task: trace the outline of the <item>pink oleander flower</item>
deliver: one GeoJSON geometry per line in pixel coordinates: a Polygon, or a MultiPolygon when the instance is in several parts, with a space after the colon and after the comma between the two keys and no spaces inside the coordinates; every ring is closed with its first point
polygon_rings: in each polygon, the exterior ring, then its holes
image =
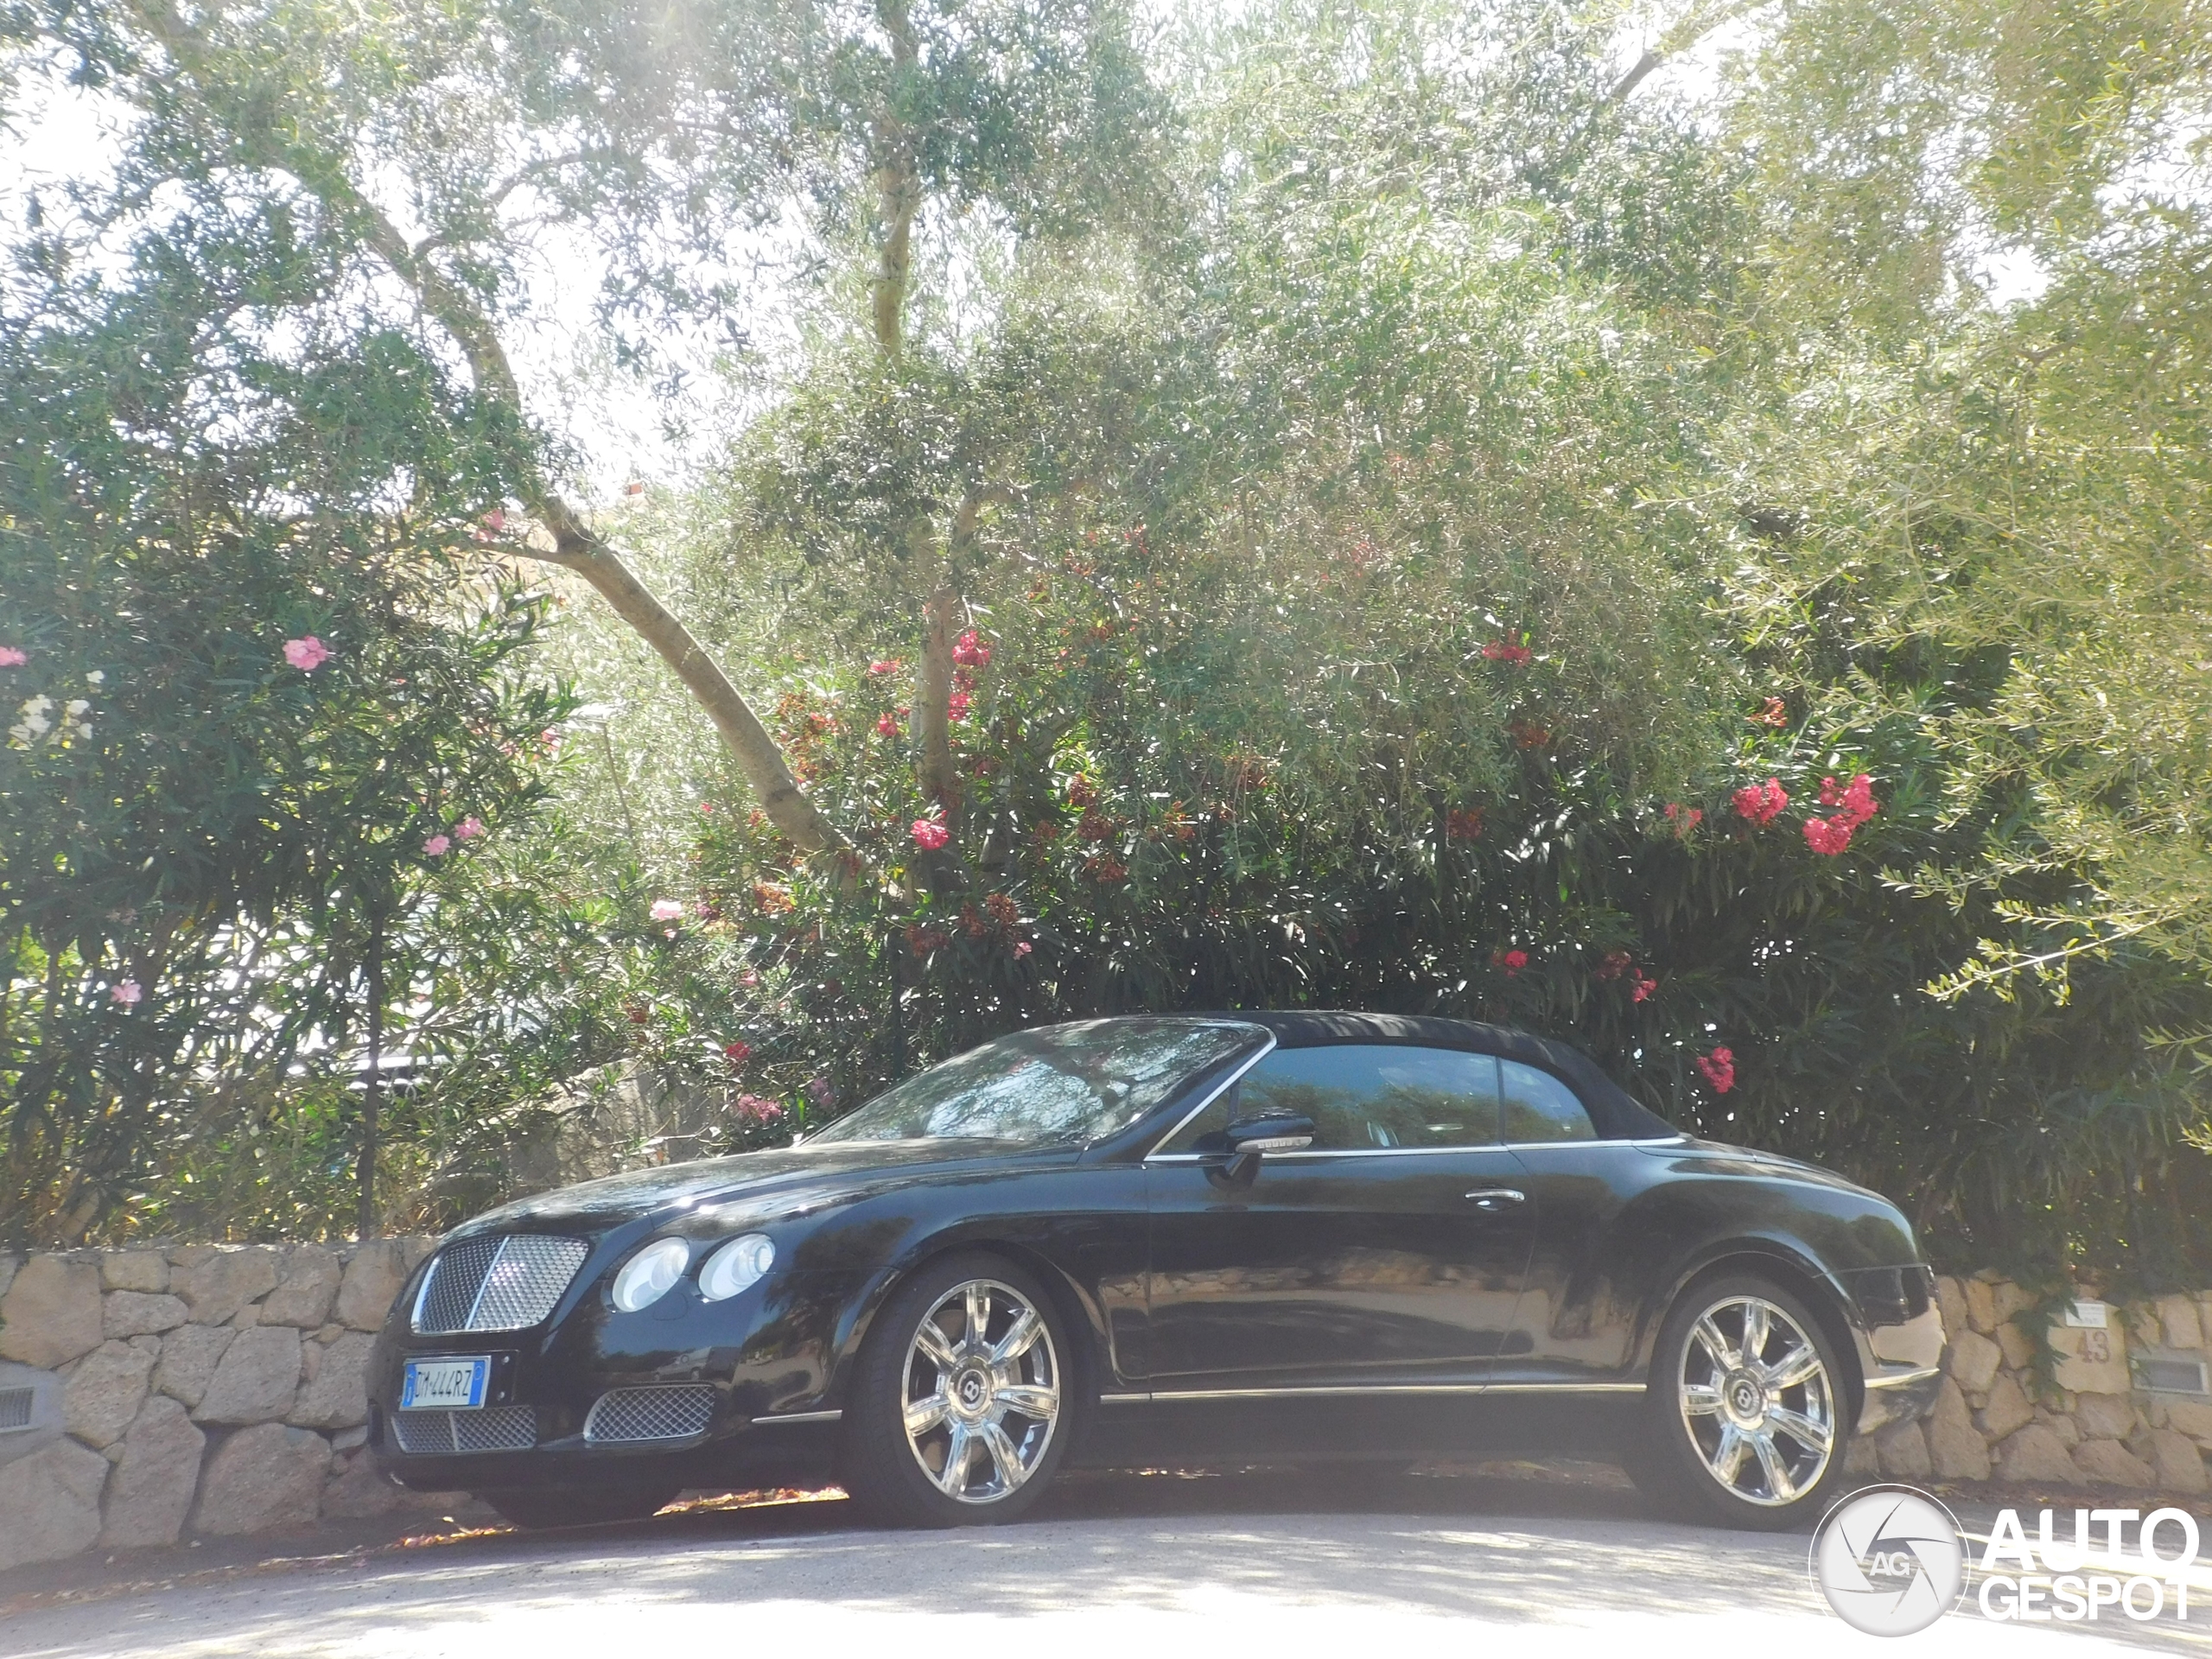
{"type": "Polygon", "coordinates": [[[14,667],[25,665],[28,661],[28,653],[20,647],[8,646],[0,646],[0,667],[14,667]]]}
{"type": "Polygon", "coordinates": [[[950,841],[949,829],[940,821],[931,818],[914,820],[911,831],[912,838],[918,846],[926,850],[938,850],[944,847],[950,841]]]}
{"type": "Polygon", "coordinates": [[[976,630],[969,629],[960,635],[953,649],[953,660],[957,664],[978,669],[988,666],[993,656],[992,646],[982,641],[976,630]]]}
{"type": "Polygon", "coordinates": [[[1632,999],[1634,1002],[1640,1003],[1647,999],[1656,988],[1656,981],[1647,976],[1636,981],[1632,999]]]}
{"type": "Polygon", "coordinates": [[[1732,1089],[1735,1080],[1735,1066],[1732,1051],[1727,1046],[1717,1046],[1707,1055],[1697,1057],[1697,1066],[1716,1094],[1726,1094],[1732,1089]]]}
{"type": "Polygon", "coordinates": [[[749,1044],[739,1040],[724,1045],[722,1052],[727,1060],[734,1067],[742,1067],[752,1055],[753,1050],[749,1044]]]}
{"type": "Polygon", "coordinates": [[[868,674],[877,677],[890,677],[900,672],[905,664],[899,659],[874,659],[868,664],[868,674]]]}
{"type": "Polygon", "coordinates": [[[479,817],[472,815],[464,818],[455,828],[454,833],[456,838],[465,842],[486,834],[486,827],[479,817]]]}
{"type": "Polygon", "coordinates": [[[143,988],[134,978],[125,978],[111,987],[109,994],[113,1003],[127,1007],[137,1005],[143,999],[143,988]]]}
{"type": "Polygon", "coordinates": [[[483,514],[474,537],[479,543],[488,543],[503,532],[506,524],[503,509],[496,507],[483,514]]]}
{"type": "Polygon", "coordinates": [[[1033,948],[1032,944],[1027,941],[1016,942],[1014,947],[1014,954],[1017,958],[1025,957],[1031,954],[1033,948]]]}
{"type": "Polygon", "coordinates": [[[948,719],[955,723],[965,721],[969,710],[971,697],[968,690],[956,690],[950,693],[948,702],[948,719]]]}
{"type": "Polygon", "coordinates": [[[1509,978],[1515,976],[1528,965],[1529,957],[1525,950],[1516,949],[1493,952],[1493,964],[1502,968],[1509,978]]]}
{"type": "Polygon", "coordinates": [[[682,903],[673,899],[663,899],[653,901],[649,909],[650,918],[657,923],[680,920],[685,913],[682,903]]]}
{"type": "Polygon", "coordinates": [[[301,671],[310,673],[332,656],[331,651],[315,635],[286,640],[283,649],[284,658],[289,665],[301,671]]]}
{"type": "Polygon", "coordinates": [[[1777,779],[1770,778],[1764,785],[1750,786],[1736,791],[1732,797],[1733,804],[1740,817],[1760,827],[1769,824],[1788,806],[1789,798],[1777,779]]]}
{"type": "Polygon", "coordinates": [[[780,1121],[784,1116],[784,1109],[780,1103],[771,1097],[747,1093],[740,1095],[734,1109],[735,1116],[741,1121],[752,1124],[766,1125],[780,1121]]]}
{"type": "Polygon", "coordinates": [[[1808,818],[1803,825],[1803,833],[1808,847],[1816,853],[1827,856],[1835,856],[1846,851],[1851,844],[1854,825],[1840,812],[1831,819],[1808,818]]]}
{"type": "Polygon", "coordinates": [[[449,851],[452,844],[450,838],[443,833],[436,833],[429,837],[423,844],[423,851],[429,856],[441,857],[449,851]]]}
{"type": "Polygon", "coordinates": [[[876,729],[879,734],[887,738],[898,736],[899,728],[897,716],[887,712],[880,716],[876,723],[876,729]]]}

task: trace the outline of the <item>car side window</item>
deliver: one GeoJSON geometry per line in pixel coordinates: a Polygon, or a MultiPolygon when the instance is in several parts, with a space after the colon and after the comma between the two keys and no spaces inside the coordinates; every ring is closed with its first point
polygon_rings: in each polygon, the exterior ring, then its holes
{"type": "Polygon", "coordinates": [[[1510,1143],[1595,1141],[1599,1136],[1586,1107],[1567,1084],[1550,1073],[1521,1063],[1503,1059],[1500,1065],[1503,1140],[1510,1143]]]}
{"type": "Polygon", "coordinates": [[[1178,1132],[1163,1152],[1201,1152],[1217,1148],[1230,1122],[1277,1114],[1306,1115],[1316,1125],[1313,1150],[1371,1150],[1497,1145],[1498,1139],[1498,1097],[1494,1058],[1452,1050],[1382,1045],[1350,1045],[1274,1051],[1244,1075],[1239,1084],[1178,1132]]]}

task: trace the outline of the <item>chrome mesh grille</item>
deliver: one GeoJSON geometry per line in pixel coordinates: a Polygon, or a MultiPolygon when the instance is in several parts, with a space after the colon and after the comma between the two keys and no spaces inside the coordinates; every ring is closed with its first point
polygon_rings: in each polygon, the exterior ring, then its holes
{"type": "Polygon", "coordinates": [[[402,1450],[410,1454],[451,1454],[524,1450],[535,1446],[537,1435],[533,1408],[527,1405],[509,1405],[461,1411],[432,1410],[401,1410],[391,1414],[395,1432],[402,1450]]]}
{"type": "Polygon", "coordinates": [[[688,1438],[705,1432],[715,1408],[715,1390],[706,1385],[682,1385],[615,1389],[601,1395],[591,1409],[585,1426],[585,1439],[595,1442],[632,1442],[688,1438]]]}
{"type": "Polygon", "coordinates": [[[25,1428],[30,1426],[35,1390],[28,1386],[0,1389],[0,1432],[25,1428]]]}
{"type": "Polygon", "coordinates": [[[520,1234],[502,1238],[472,1238],[447,1248],[433,1263],[417,1298],[412,1328],[423,1334],[518,1330],[537,1324],[550,1313],[588,1255],[587,1245],[577,1240],[520,1234]]]}

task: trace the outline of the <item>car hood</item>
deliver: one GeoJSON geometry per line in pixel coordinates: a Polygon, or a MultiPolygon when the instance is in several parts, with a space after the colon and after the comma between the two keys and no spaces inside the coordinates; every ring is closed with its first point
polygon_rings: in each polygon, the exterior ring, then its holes
{"type": "Polygon", "coordinates": [[[1652,1157],[1675,1160],[1683,1168],[1694,1162],[1710,1169],[1726,1170],[1732,1164],[1738,1173],[1779,1173],[1814,1185],[1824,1186],[1889,1203],[1886,1197],[1832,1170],[1783,1154],[1685,1135],[1679,1141],[1643,1145],[1641,1149],[1652,1157]]]}
{"type": "Polygon", "coordinates": [[[810,1206],[827,1198],[930,1175],[943,1177],[966,1165],[1001,1169],[1074,1162],[1080,1151],[1070,1147],[1028,1147],[982,1140],[842,1141],[800,1145],[645,1169],[583,1182],[519,1199],[474,1218],[455,1231],[454,1237],[513,1227],[575,1223],[595,1230],[645,1216],[741,1203],[765,1211],[810,1206]]]}

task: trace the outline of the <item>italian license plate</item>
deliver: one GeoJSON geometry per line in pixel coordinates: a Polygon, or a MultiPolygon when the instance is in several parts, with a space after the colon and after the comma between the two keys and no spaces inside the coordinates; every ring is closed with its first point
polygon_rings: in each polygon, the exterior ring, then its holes
{"type": "Polygon", "coordinates": [[[489,1357],[462,1357],[411,1361],[405,1363],[400,1406],[404,1409],[474,1409],[485,1405],[491,1361],[489,1357]]]}

